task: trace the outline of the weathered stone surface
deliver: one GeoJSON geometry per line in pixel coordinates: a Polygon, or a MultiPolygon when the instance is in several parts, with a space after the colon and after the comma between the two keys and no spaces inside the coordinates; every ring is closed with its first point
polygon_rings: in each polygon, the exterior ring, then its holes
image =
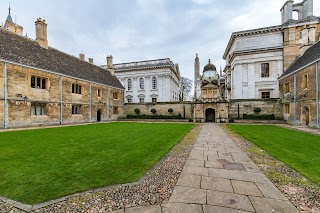
{"type": "Polygon", "coordinates": [[[209,168],[209,176],[220,178],[230,179],[243,180],[244,180],[244,177],[242,173],[243,172],[232,170],[219,169],[209,168]]]}
{"type": "Polygon", "coordinates": [[[265,197],[281,200],[288,200],[279,190],[275,185],[271,183],[272,184],[260,183],[256,183],[257,186],[265,197]]]}
{"type": "Polygon", "coordinates": [[[223,169],[223,164],[219,163],[221,162],[215,161],[205,161],[205,167],[210,168],[223,169]]]}
{"type": "Polygon", "coordinates": [[[235,180],[231,180],[231,181],[234,191],[236,194],[249,195],[263,197],[263,195],[259,189],[256,185],[255,183],[251,182],[239,181],[235,180]]]}
{"type": "Polygon", "coordinates": [[[205,204],[206,202],[206,190],[201,189],[197,189],[188,187],[176,186],[169,201],[170,203],[174,203],[199,204],[205,204]]]}
{"type": "Polygon", "coordinates": [[[183,170],[182,174],[197,175],[204,176],[208,176],[208,168],[200,167],[185,167],[183,170]]]}
{"type": "Polygon", "coordinates": [[[162,213],[160,205],[155,205],[151,206],[142,206],[136,207],[125,209],[125,212],[128,213],[162,213]]]}
{"type": "Polygon", "coordinates": [[[190,167],[204,167],[204,160],[187,160],[186,164],[185,165],[185,166],[190,167]]]}
{"type": "Polygon", "coordinates": [[[229,192],[233,192],[232,186],[230,180],[226,179],[217,178],[213,177],[202,177],[201,186],[201,188],[206,189],[214,190],[216,191],[229,192]]]}
{"type": "Polygon", "coordinates": [[[272,199],[268,198],[264,198],[256,197],[249,196],[250,199],[253,205],[257,212],[266,213],[272,212],[291,213],[299,213],[299,212],[293,205],[293,204],[288,201],[272,199]]]}
{"type": "Polygon", "coordinates": [[[182,186],[194,188],[200,188],[200,186],[201,176],[191,175],[181,175],[177,183],[178,186],[182,186]]]}
{"type": "Polygon", "coordinates": [[[205,205],[204,208],[204,213],[247,213],[247,211],[238,210],[229,208],[222,207],[216,206],[205,205]]]}
{"type": "Polygon", "coordinates": [[[241,171],[245,171],[245,169],[243,165],[238,163],[232,163],[228,164],[224,164],[224,168],[228,170],[234,170],[241,171]]]}
{"type": "Polygon", "coordinates": [[[248,197],[243,195],[239,195],[232,193],[220,192],[208,190],[207,193],[207,204],[217,206],[227,207],[236,209],[254,212],[254,209],[248,197]]]}
{"type": "Polygon", "coordinates": [[[190,204],[172,203],[167,203],[169,204],[164,204],[162,205],[162,209],[163,213],[203,213],[202,208],[202,206],[197,204],[190,204]]]}

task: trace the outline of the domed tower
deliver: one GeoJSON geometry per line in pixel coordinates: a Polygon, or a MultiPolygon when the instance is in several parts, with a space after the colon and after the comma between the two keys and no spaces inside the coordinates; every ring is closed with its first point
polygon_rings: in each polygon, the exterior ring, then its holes
{"type": "Polygon", "coordinates": [[[224,88],[225,84],[223,76],[220,76],[217,70],[215,65],[211,63],[210,58],[208,64],[204,67],[202,75],[201,74],[199,82],[200,86],[200,93],[199,97],[196,101],[194,107],[195,105],[194,112],[194,120],[199,122],[228,122],[228,104],[223,95],[224,93],[224,88]]]}

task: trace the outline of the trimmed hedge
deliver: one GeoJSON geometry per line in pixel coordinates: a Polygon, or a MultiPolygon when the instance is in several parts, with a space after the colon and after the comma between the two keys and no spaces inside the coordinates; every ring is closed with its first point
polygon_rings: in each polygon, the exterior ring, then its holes
{"type": "Polygon", "coordinates": [[[137,108],[133,111],[138,114],[140,113],[140,109],[137,108]]]}
{"type": "Polygon", "coordinates": [[[171,108],[169,108],[168,111],[170,113],[172,113],[174,110],[171,108]]]}
{"type": "Polygon", "coordinates": [[[243,114],[243,119],[247,119],[258,120],[275,120],[275,115],[273,114],[256,115],[249,114],[243,114]]]}
{"type": "Polygon", "coordinates": [[[258,113],[262,111],[261,108],[257,107],[255,109],[254,107],[254,112],[258,113]]]}
{"type": "Polygon", "coordinates": [[[127,115],[127,118],[130,119],[182,119],[182,115],[181,114],[169,116],[163,115],[148,115],[142,114],[144,115],[127,115]]]}
{"type": "Polygon", "coordinates": [[[151,109],[152,114],[153,113],[156,113],[157,110],[153,108],[154,109],[151,109]]]}

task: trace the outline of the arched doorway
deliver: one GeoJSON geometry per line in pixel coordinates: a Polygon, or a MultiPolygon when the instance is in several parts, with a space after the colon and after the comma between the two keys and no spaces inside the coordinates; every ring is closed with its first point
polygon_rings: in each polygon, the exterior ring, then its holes
{"type": "Polygon", "coordinates": [[[206,110],[206,122],[215,122],[215,110],[211,108],[210,108],[206,110]]]}
{"type": "Polygon", "coordinates": [[[101,112],[100,108],[97,112],[97,121],[100,122],[101,120],[101,112]]]}
{"type": "Polygon", "coordinates": [[[310,121],[310,115],[309,108],[307,107],[305,107],[305,120],[307,127],[309,125],[310,121]]]}

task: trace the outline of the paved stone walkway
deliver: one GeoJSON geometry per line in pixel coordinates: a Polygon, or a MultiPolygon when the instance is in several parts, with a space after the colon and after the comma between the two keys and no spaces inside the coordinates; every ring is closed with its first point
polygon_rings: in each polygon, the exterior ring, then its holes
{"type": "Polygon", "coordinates": [[[195,145],[181,174],[177,184],[169,201],[167,204],[143,207],[137,207],[115,211],[117,213],[201,213],[218,213],[269,212],[285,212],[292,213],[299,212],[288,200],[233,141],[221,127],[217,124],[204,124],[195,145]]]}

